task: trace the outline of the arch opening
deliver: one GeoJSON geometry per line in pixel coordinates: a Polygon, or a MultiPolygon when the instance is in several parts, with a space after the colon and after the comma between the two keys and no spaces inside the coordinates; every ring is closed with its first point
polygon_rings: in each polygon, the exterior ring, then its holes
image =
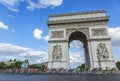
{"type": "Polygon", "coordinates": [[[83,43],[81,41],[77,40],[74,40],[70,42],[69,47],[70,45],[69,49],[70,63],[70,67],[75,68],[76,68],[82,64],[85,64],[85,56],[84,52],[83,43]]]}
{"type": "Polygon", "coordinates": [[[89,61],[88,48],[87,41],[87,37],[84,33],[79,31],[74,31],[76,32],[71,33],[68,40],[70,41],[68,41],[69,47],[69,52],[70,58],[69,56],[70,60],[70,67],[75,67],[79,66],[84,63],[85,63],[86,68],[89,68],[89,61]]]}

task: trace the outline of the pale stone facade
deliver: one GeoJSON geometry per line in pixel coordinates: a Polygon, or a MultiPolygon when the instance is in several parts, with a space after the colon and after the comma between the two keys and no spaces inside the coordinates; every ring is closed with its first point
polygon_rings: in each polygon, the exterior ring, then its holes
{"type": "Polygon", "coordinates": [[[86,67],[90,69],[97,68],[104,68],[108,67],[112,68],[115,67],[115,62],[112,50],[110,38],[108,31],[107,24],[109,17],[105,15],[105,11],[104,10],[101,10],[97,11],[92,11],[76,13],[64,14],[55,15],[51,15],[48,22],[49,30],[49,48],[48,63],[48,67],[51,68],[53,67],[58,68],[62,67],[67,68],[69,68],[70,64],[69,63],[70,56],[69,58],[69,45],[71,41],[75,40],[79,40],[83,43],[85,51],[85,55],[86,67]]]}

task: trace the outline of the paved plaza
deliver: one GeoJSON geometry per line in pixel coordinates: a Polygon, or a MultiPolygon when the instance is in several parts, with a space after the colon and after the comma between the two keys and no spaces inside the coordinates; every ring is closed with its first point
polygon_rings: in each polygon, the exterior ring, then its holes
{"type": "Polygon", "coordinates": [[[120,73],[119,75],[117,74],[110,74],[112,75],[108,74],[104,75],[106,74],[0,74],[0,81],[120,81],[120,73]]]}

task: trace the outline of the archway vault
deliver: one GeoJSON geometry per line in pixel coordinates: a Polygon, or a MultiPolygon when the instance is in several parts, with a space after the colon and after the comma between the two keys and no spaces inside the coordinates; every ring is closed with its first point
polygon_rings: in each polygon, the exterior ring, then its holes
{"type": "Polygon", "coordinates": [[[80,40],[78,41],[82,42],[84,50],[84,55],[85,53],[84,57],[85,55],[85,60],[86,68],[90,68],[90,61],[87,59],[91,58],[89,57],[88,46],[88,38],[87,37],[83,32],[79,31],[75,31],[71,33],[68,40],[68,42],[69,46],[71,42],[75,40],[80,40]]]}
{"type": "Polygon", "coordinates": [[[71,33],[68,40],[69,40],[69,43],[74,40],[79,40],[80,41],[85,45],[87,42],[88,37],[87,39],[87,37],[83,32],[79,31],[75,31],[71,33]]]}
{"type": "Polygon", "coordinates": [[[49,32],[49,44],[48,61],[48,67],[51,68],[53,67],[60,68],[60,67],[69,68],[69,43],[73,40],[79,40],[83,43],[85,50],[85,55],[86,65],[88,69],[99,68],[104,68],[108,67],[111,68],[115,67],[115,62],[112,50],[110,38],[107,27],[107,22],[109,19],[109,17],[105,15],[105,11],[103,10],[99,10],[97,11],[92,11],[75,13],[51,15],[48,22],[48,25],[50,29],[49,32]]]}

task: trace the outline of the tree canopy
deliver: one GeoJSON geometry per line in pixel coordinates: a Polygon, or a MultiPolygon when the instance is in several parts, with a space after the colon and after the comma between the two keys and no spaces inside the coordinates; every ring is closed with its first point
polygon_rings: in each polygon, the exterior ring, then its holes
{"type": "Polygon", "coordinates": [[[120,61],[118,61],[116,62],[116,66],[120,71],[120,61]]]}

